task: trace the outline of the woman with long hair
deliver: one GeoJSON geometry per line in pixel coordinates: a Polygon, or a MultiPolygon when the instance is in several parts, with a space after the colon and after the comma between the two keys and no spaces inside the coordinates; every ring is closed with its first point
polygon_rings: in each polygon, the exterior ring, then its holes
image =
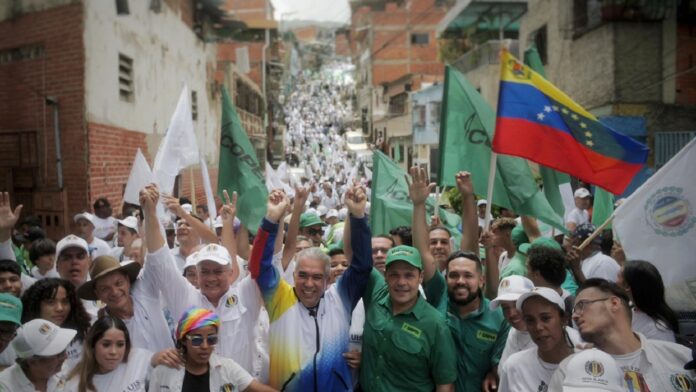
{"type": "Polygon", "coordinates": [[[625,262],[617,277],[617,284],[626,291],[633,305],[633,311],[632,324],[633,330],[642,334],[647,338],[675,342],[675,334],[680,333],[676,314],[665,301],[665,290],[661,274],[654,265],[649,262],[641,260],[631,260],[625,262]]]}
{"type": "Polygon", "coordinates": [[[180,354],[184,359],[185,367],[180,369],[159,366],[154,369],[149,387],[150,391],[166,390],[171,392],[190,391],[203,392],[234,391],[267,392],[275,390],[253,379],[251,375],[233,360],[216,356],[213,350],[218,341],[218,332],[221,323],[218,315],[212,311],[207,309],[193,307],[185,311],[178,323],[176,332],[177,344],[180,354]]]}
{"type": "Polygon", "coordinates": [[[70,369],[79,359],[81,354],[83,341],[90,326],[91,319],[77,295],[73,284],[66,280],[58,278],[45,278],[38,281],[28,288],[22,296],[23,308],[22,319],[23,323],[39,318],[50,321],[62,328],[72,329],[77,332],[67,351],[67,359],[65,363],[65,369],[70,369]]]}
{"type": "Polygon", "coordinates": [[[574,353],[574,343],[566,329],[567,321],[570,312],[565,311],[565,302],[555,290],[544,287],[536,287],[531,291],[520,296],[516,303],[517,309],[521,311],[528,333],[536,346],[511,355],[500,367],[500,384],[498,389],[502,392],[517,391],[522,392],[547,390],[551,377],[562,360],[574,353]]]}
{"type": "Polygon", "coordinates": [[[90,329],[85,340],[81,360],[68,374],[56,390],[60,391],[79,392],[121,391],[138,392],[145,390],[151,366],[152,353],[146,350],[131,347],[131,342],[128,330],[121,319],[105,316],[98,319],[90,329]]]}

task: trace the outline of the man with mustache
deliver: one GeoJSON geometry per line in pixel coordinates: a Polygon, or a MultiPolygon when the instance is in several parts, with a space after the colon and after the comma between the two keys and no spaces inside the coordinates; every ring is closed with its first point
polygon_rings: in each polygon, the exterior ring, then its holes
{"type": "Polygon", "coordinates": [[[457,187],[462,196],[462,231],[461,250],[447,256],[444,265],[445,276],[439,275],[435,260],[428,243],[425,202],[434,187],[435,183],[429,183],[426,170],[413,167],[411,171],[412,182],[409,186],[409,193],[414,205],[413,214],[413,239],[415,247],[421,252],[423,263],[423,285],[429,303],[446,315],[447,321],[457,352],[457,380],[455,385],[458,392],[489,391],[497,389],[496,373],[498,364],[508,335],[509,325],[505,320],[500,309],[491,310],[489,306],[490,301],[482,295],[482,290],[485,281],[481,261],[478,256],[478,224],[470,174],[466,172],[459,172],[456,176],[457,187]]]}

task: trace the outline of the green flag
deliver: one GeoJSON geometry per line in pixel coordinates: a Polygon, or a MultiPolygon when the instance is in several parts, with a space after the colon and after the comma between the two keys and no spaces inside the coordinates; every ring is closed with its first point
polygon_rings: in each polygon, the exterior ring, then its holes
{"type": "MultiPolygon", "coordinates": [[[[592,223],[597,227],[601,225],[613,214],[614,208],[614,195],[611,193],[599,187],[595,187],[594,201],[592,213],[592,223]]],[[[611,223],[604,229],[611,229],[611,223]]]]}
{"type": "Polygon", "coordinates": [[[268,194],[263,171],[258,161],[254,150],[245,131],[242,126],[234,106],[231,101],[227,90],[222,88],[222,113],[219,167],[218,178],[218,193],[221,199],[223,190],[227,190],[230,194],[234,191],[238,193],[237,214],[240,220],[250,232],[255,233],[258,229],[260,223],[266,212],[266,203],[268,194]]]}
{"type": "MultiPolygon", "coordinates": [[[[492,109],[459,71],[448,66],[445,73],[440,135],[440,160],[439,183],[443,185],[455,186],[455,173],[462,170],[471,171],[475,194],[486,197],[490,165],[491,149],[496,116],[492,109]]],[[[519,214],[532,216],[565,232],[562,217],[556,213],[537,186],[527,163],[524,159],[498,154],[496,174],[494,178],[493,203],[512,210],[519,214]]]]}
{"type": "MultiPolygon", "coordinates": [[[[544,186],[544,194],[556,213],[563,217],[566,213],[561,192],[561,189],[569,193],[569,199],[572,198],[572,189],[570,186],[570,177],[566,174],[544,166],[538,165],[544,186]]],[[[546,77],[544,67],[538,52],[535,46],[532,46],[524,52],[524,61],[530,68],[544,77],[546,77]]]]}
{"type": "MultiPolygon", "coordinates": [[[[373,159],[370,218],[370,224],[373,235],[388,234],[391,229],[401,226],[412,226],[412,216],[413,206],[409,196],[408,186],[405,179],[406,172],[386,155],[380,151],[374,150],[373,159]]],[[[449,230],[458,245],[461,235],[457,227],[461,224],[461,217],[440,207],[439,214],[442,224],[449,230]]],[[[429,222],[434,212],[435,200],[431,196],[426,203],[426,218],[429,222]]]]}

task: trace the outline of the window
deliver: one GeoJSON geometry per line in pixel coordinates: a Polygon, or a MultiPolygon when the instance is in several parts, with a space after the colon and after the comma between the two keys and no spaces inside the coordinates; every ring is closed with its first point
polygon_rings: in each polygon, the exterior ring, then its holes
{"type": "Polygon", "coordinates": [[[191,91],[191,104],[192,120],[195,121],[197,120],[198,114],[197,93],[196,91],[191,91]]]}
{"type": "Polygon", "coordinates": [[[425,106],[423,105],[418,105],[413,108],[413,122],[415,126],[420,127],[424,127],[425,125],[425,119],[426,115],[425,106]]]}
{"type": "Polygon", "coordinates": [[[406,113],[406,106],[408,94],[406,93],[402,93],[392,97],[389,101],[389,112],[388,110],[390,116],[400,116],[406,113]]]}
{"type": "Polygon", "coordinates": [[[128,0],[116,0],[116,6],[117,14],[120,15],[129,15],[129,9],[128,0]]]}
{"type": "Polygon", "coordinates": [[[536,47],[539,54],[541,60],[544,65],[548,64],[547,51],[547,29],[545,25],[535,31],[532,35],[533,37],[533,41],[536,47]]]}
{"type": "Polygon", "coordinates": [[[420,45],[428,45],[429,41],[429,34],[427,33],[415,33],[411,34],[411,44],[420,45]]]}
{"type": "Polygon", "coordinates": [[[119,53],[118,62],[118,71],[119,93],[121,99],[125,101],[132,102],[134,97],[133,78],[133,60],[129,57],[119,53]]]}
{"type": "Polygon", "coordinates": [[[429,104],[430,110],[430,124],[439,124],[440,122],[441,106],[441,102],[432,102],[429,104]]]}

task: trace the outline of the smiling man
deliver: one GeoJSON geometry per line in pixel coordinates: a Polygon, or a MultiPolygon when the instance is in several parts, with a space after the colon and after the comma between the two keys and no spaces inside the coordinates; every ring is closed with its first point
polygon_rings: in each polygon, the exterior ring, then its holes
{"type": "Polygon", "coordinates": [[[351,244],[353,251],[350,265],[334,284],[329,285],[330,259],[317,247],[308,248],[298,254],[294,277],[294,287],[282,278],[272,263],[275,238],[278,231],[278,224],[288,203],[287,197],[280,191],[273,191],[269,196],[266,215],[255,238],[249,268],[261,291],[270,317],[269,343],[270,365],[270,385],[276,389],[288,391],[325,391],[352,390],[351,375],[347,363],[342,354],[348,351],[348,336],[351,313],[363,293],[372,267],[370,252],[370,232],[365,214],[366,196],[362,188],[349,188],[346,194],[345,202],[350,212],[351,244]]]}

